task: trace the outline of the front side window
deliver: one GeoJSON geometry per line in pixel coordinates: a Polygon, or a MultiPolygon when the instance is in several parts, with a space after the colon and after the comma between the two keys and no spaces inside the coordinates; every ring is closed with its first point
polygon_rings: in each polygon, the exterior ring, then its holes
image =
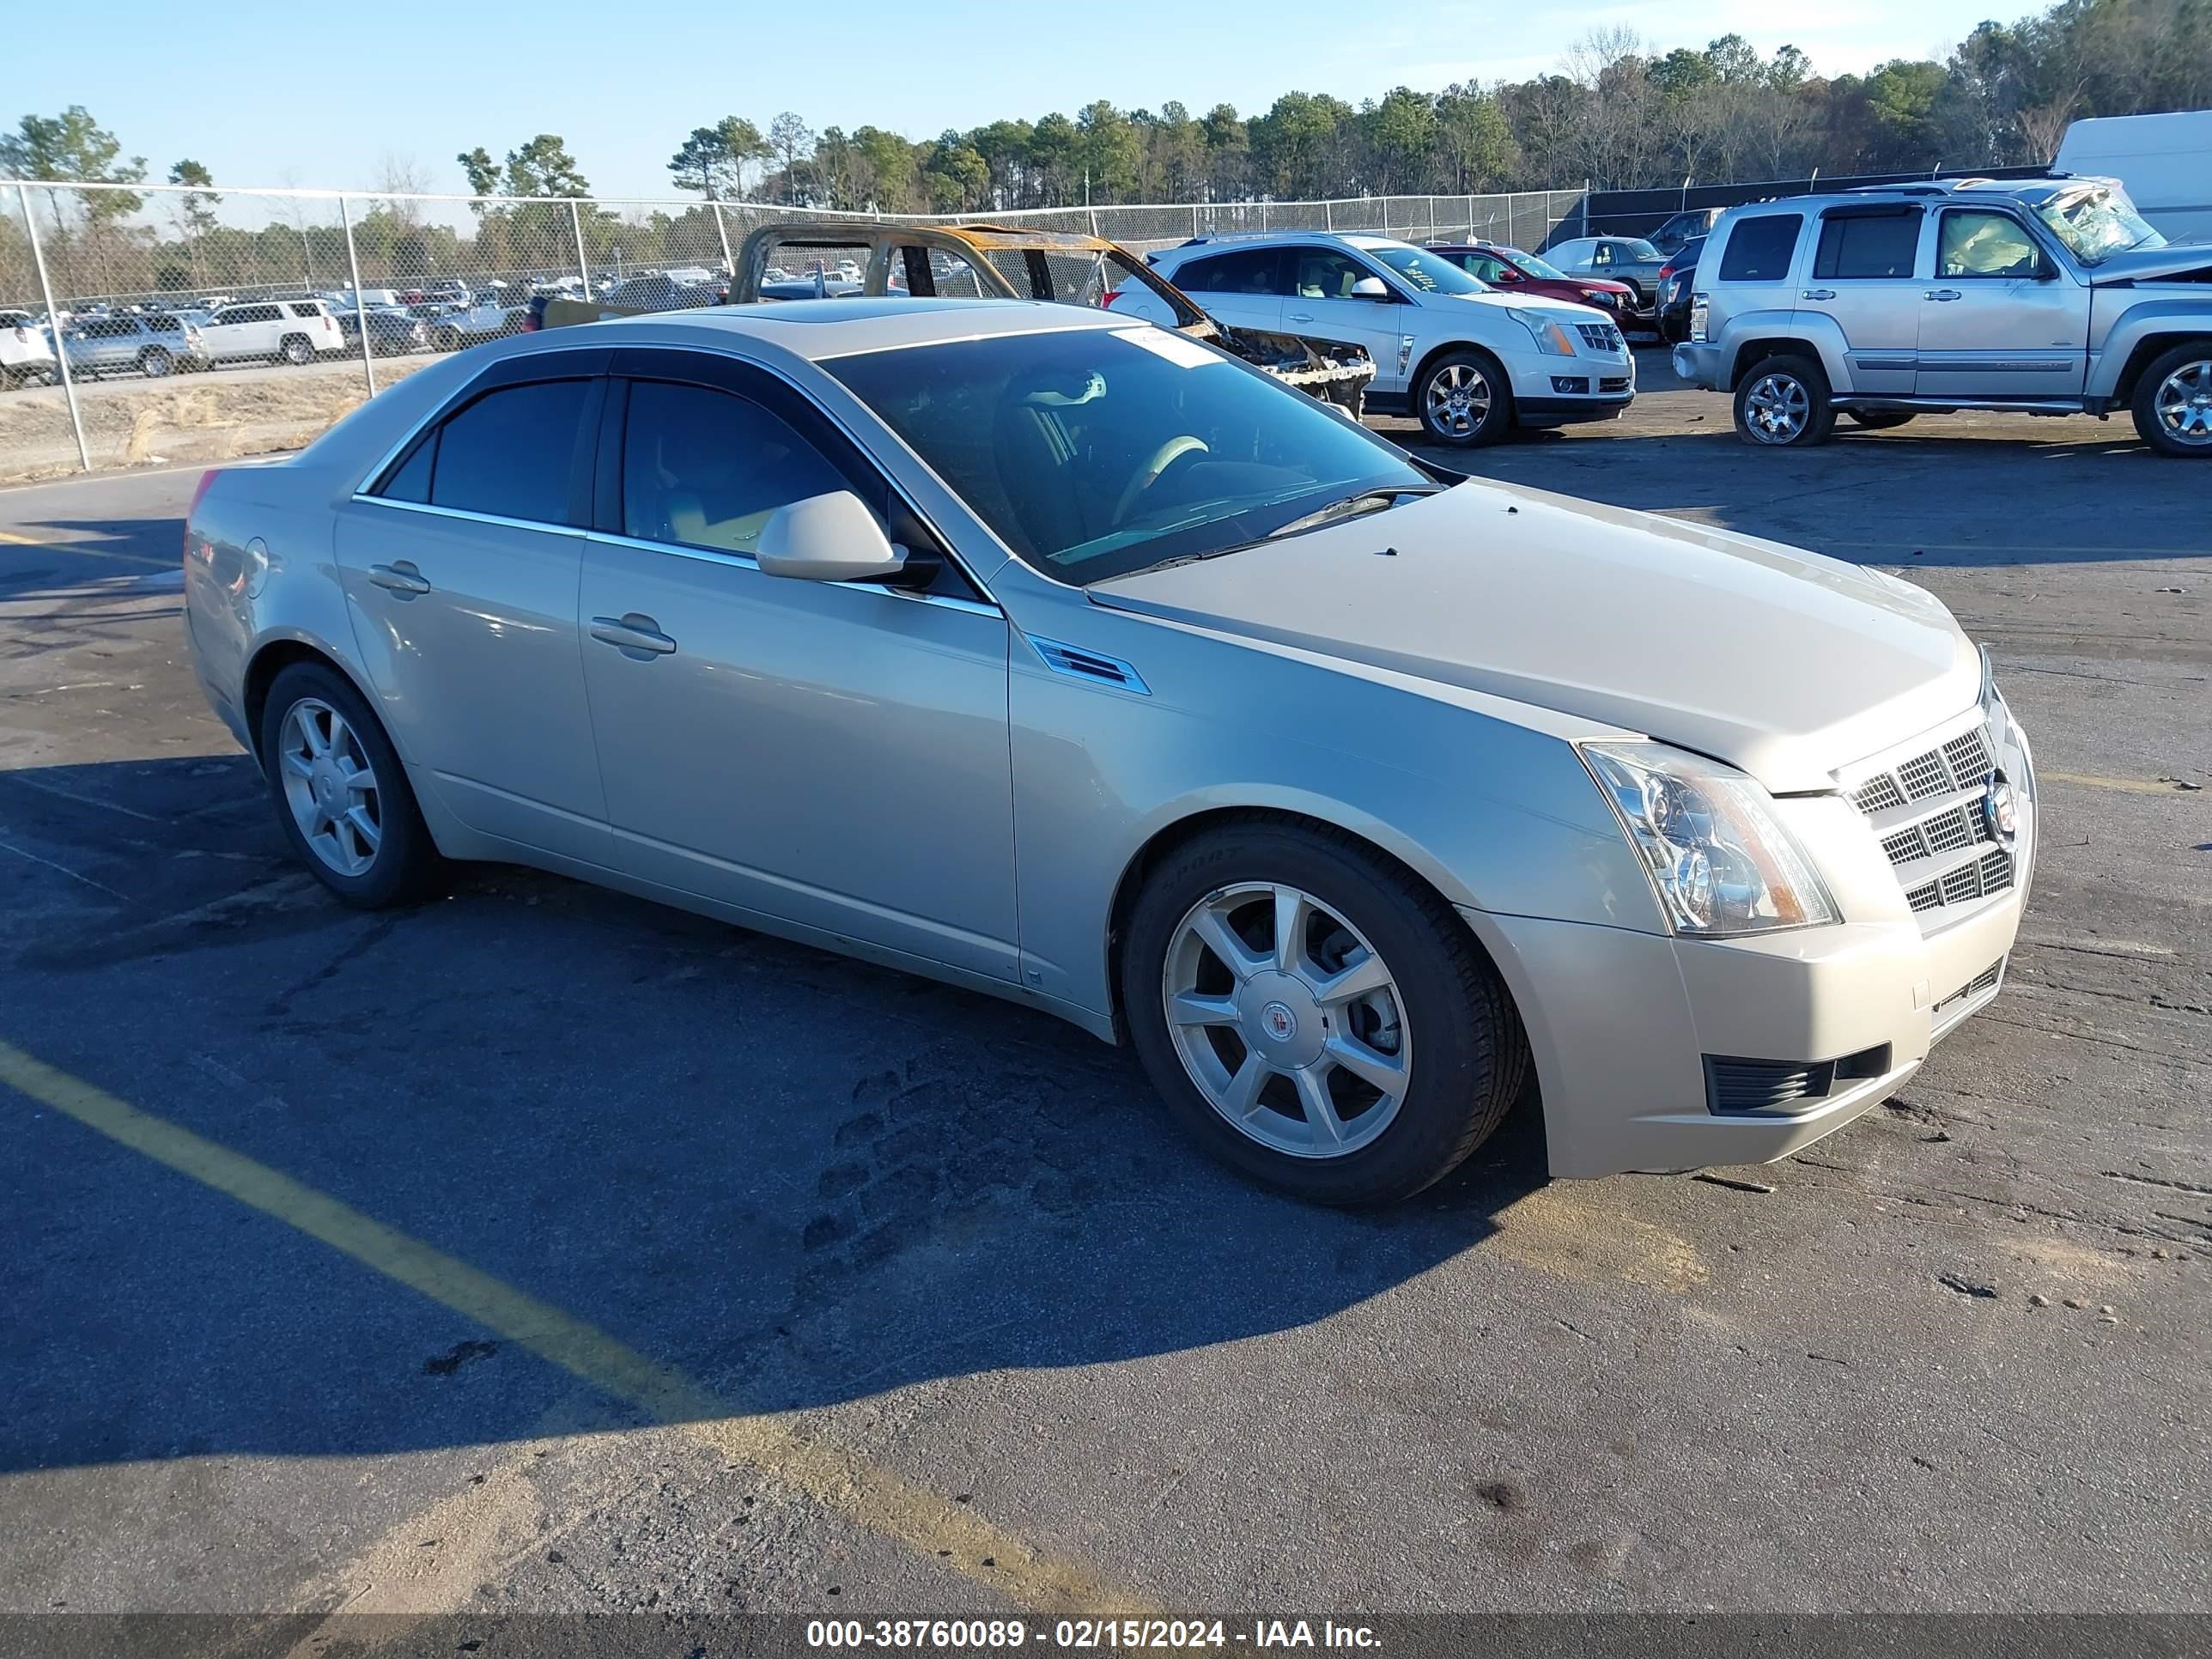
{"type": "Polygon", "coordinates": [[[1786,279],[1793,263],[1798,238],[1803,225],[1802,214],[1763,215],[1738,220],[1731,229],[1719,271],[1719,280],[1724,283],[1778,282],[1786,279]]]}
{"type": "Polygon", "coordinates": [[[1912,277],[1923,216],[1917,209],[1899,212],[1830,214],[1824,221],[1813,275],[1820,280],[1865,280],[1912,277]]]}
{"type": "Polygon", "coordinates": [[[422,441],[378,492],[387,498],[541,524],[568,524],[569,476],[578,428],[591,383],[580,379],[508,386],[495,390],[469,404],[422,441]]]}
{"type": "Polygon", "coordinates": [[[772,512],[791,502],[848,488],[844,476],[809,442],[777,416],[749,399],[708,387],[642,380],[631,384],[623,447],[623,522],[624,534],[638,538],[750,556],[772,512]]]}
{"type": "Polygon", "coordinates": [[[1298,393],[1177,334],[1145,327],[1004,336],[855,355],[822,364],[879,416],[1019,557],[1058,580],[1089,584],[1176,558],[1207,556],[1256,544],[1322,509],[1373,493],[1425,492],[1436,487],[1401,451],[1298,393]]]}
{"type": "Polygon", "coordinates": [[[1344,253],[1333,249],[1299,247],[1291,251],[1293,269],[1292,294],[1301,299],[1351,299],[1352,286],[1359,280],[1375,274],[1344,253]]]}
{"type": "Polygon", "coordinates": [[[1486,291],[1486,284],[1449,260],[1425,249],[1408,246],[1386,246],[1367,249],[1369,255],[1388,267],[1417,292],[1467,295],[1486,291]]]}
{"type": "Polygon", "coordinates": [[[1493,255],[1478,251],[1470,251],[1453,256],[1460,265],[1471,276],[1486,283],[1494,283],[1515,279],[1507,276],[1504,264],[1493,255]]]}
{"type": "Polygon", "coordinates": [[[2024,225],[2007,214],[1972,210],[1948,210],[1942,216],[1937,258],[1937,276],[1947,278],[2032,277],[2041,266],[2040,252],[2024,225]]]}

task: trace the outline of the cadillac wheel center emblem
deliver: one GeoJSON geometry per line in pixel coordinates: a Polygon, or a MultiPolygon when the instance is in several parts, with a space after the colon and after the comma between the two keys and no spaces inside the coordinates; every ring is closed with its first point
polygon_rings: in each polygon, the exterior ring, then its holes
{"type": "Polygon", "coordinates": [[[1297,1024],[1295,1016],[1288,1006],[1279,1001],[1270,1001],[1261,1012],[1261,1021],[1267,1036],[1279,1042],[1287,1042],[1297,1033],[1297,1024]]]}
{"type": "Polygon", "coordinates": [[[2018,824],[2017,799],[2013,786],[2000,774],[1993,779],[1983,803],[1985,818],[1991,835],[2001,845],[2010,847],[2016,838],[2018,824]]]}

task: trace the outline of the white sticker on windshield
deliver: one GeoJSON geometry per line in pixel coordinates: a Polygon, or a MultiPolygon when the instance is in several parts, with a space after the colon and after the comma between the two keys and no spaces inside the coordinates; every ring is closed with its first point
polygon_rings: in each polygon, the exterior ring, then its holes
{"type": "Polygon", "coordinates": [[[1182,368],[1195,368],[1224,364],[1226,360],[1205,344],[1172,331],[1147,325],[1140,328],[1112,331],[1115,336],[1182,368]]]}

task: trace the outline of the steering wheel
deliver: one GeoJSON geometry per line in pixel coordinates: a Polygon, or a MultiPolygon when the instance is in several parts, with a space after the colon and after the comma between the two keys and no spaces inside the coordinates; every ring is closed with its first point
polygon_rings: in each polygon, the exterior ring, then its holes
{"type": "Polygon", "coordinates": [[[1208,453],[1207,444],[1194,435],[1182,434],[1164,441],[1134,474],[1118,500],[1110,522],[1118,527],[1128,516],[1140,495],[1159,478],[1171,465],[1186,454],[1208,453]]]}

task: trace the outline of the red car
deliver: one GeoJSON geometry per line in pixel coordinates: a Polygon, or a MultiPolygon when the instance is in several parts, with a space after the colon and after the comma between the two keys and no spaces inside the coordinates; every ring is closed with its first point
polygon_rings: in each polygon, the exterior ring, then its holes
{"type": "Polygon", "coordinates": [[[1596,306],[1626,319],[1635,310],[1636,291],[1626,283],[1601,278],[1571,276],[1552,266],[1540,258],[1516,248],[1484,242],[1461,244],[1431,244],[1429,250],[1455,263],[1478,279],[1506,292],[1529,294],[1596,306]]]}

